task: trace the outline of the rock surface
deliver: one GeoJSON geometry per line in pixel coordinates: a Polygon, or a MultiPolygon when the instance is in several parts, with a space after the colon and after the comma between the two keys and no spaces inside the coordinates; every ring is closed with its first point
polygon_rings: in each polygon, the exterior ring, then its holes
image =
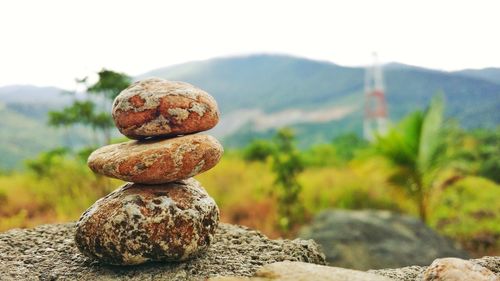
{"type": "Polygon", "coordinates": [[[100,199],[85,212],[77,223],[75,240],[79,249],[88,256],[109,264],[122,265],[140,264],[150,261],[182,261],[190,258],[207,249],[213,240],[214,234],[219,221],[219,211],[215,202],[195,179],[191,178],[186,180],[158,185],[146,185],[127,183],[105,197],[100,199]]]}
{"type": "Polygon", "coordinates": [[[208,130],[216,125],[219,119],[219,113],[216,101],[206,92],[187,83],[170,81],[158,78],[151,78],[136,82],[120,93],[116,98],[113,104],[112,113],[115,123],[120,132],[129,138],[138,139],[154,136],[169,136],[186,134],[208,130]]]}
{"type": "Polygon", "coordinates": [[[473,281],[500,281],[500,277],[496,276],[492,271],[480,265],[473,262],[455,258],[436,259],[425,271],[423,274],[423,281],[458,281],[462,280],[473,281]]]}
{"type": "MultiPolygon", "coordinates": [[[[407,266],[407,267],[391,269],[386,269],[370,270],[368,271],[376,274],[386,276],[392,278],[396,280],[405,281],[422,281],[424,273],[428,267],[426,266],[407,266]]],[[[500,256],[490,257],[486,256],[479,259],[472,259],[468,261],[470,262],[479,265],[489,270],[494,273],[497,278],[500,277],[500,256]]]]}
{"type": "Polygon", "coordinates": [[[318,281],[394,281],[393,279],[371,273],[335,267],[324,266],[315,264],[300,262],[283,261],[266,265],[258,269],[254,277],[249,279],[234,277],[229,277],[211,278],[210,281],[241,281],[245,280],[254,281],[266,280],[293,281],[307,281],[311,280],[318,281]]]}
{"type": "MultiPolygon", "coordinates": [[[[460,269],[465,271],[453,272],[458,267],[452,267],[452,272],[458,274],[454,276],[446,275],[435,275],[430,279],[424,279],[424,272],[434,271],[435,267],[424,267],[416,266],[394,269],[371,270],[367,273],[365,272],[333,267],[320,266],[312,264],[306,264],[299,262],[280,262],[263,266],[262,268],[258,269],[254,277],[225,276],[215,277],[208,280],[213,281],[265,281],[278,280],[282,281],[293,280],[325,280],[340,281],[347,280],[351,281],[362,280],[384,280],[407,281],[460,281],[464,280],[471,281],[477,280],[496,281],[500,278],[500,257],[482,257],[484,258],[469,260],[454,259],[459,265],[468,264],[460,269]],[[474,275],[470,275],[469,268],[476,269],[475,271],[487,272],[485,276],[490,279],[474,279],[474,275]]],[[[435,263],[442,263],[442,259],[438,259],[435,263]]],[[[439,271],[442,273],[446,271],[439,271]]]]}
{"type": "MultiPolygon", "coordinates": [[[[391,269],[369,270],[369,272],[385,276],[401,281],[423,281],[424,272],[429,268],[426,266],[411,266],[407,267],[399,268],[395,269],[391,269]]],[[[468,261],[474,264],[476,264],[489,270],[494,273],[497,278],[500,278],[500,256],[487,256],[477,259],[472,259],[468,261]]]]}
{"type": "Polygon", "coordinates": [[[46,225],[31,229],[24,230],[18,229],[0,233],[0,280],[142,280],[203,280],[208,277],[224,275],[252,276],[260,266],[279,261],[288,260],[324,264],[324,256],[313,241],[295,240],[271,240],[258,232],[242,227],[226,224],[220,224],[216,232],[214,243],[209,248],[205,254],[182,263],[153,263],[129,267],[104,265],[87,258],[78,251],[74,242],[75,223],[46,225]]]}
{"type": "Polygon", "coordinates": [[[223,153],[223,147],[214,137],[207,135],[197,134],[173,138],[160,140],[131,141],[122,143],[109,145],[99,148],[90,155],[88,159],[88,166],[95,172],[106,176],[120,179],[125,181],[148,184],[159,184],[188,178],[205,171],[215,166],[219,161],[223,153]]]}
{"type": "Polygon", "coordinates": [[[396,214],[385,211],[372,211],[368,210],[358,211],[328,210],[322,212],[315,217],[311,225],[302,229],[299,236],[308,239],[314,239],[322,248],[325,253],[328,263],[333,266],[365,270],[383,268],[394,268],[412,265],[429,265],[434,259],[442,257],[453,257],[468,258],[467,252],[461,250],[449,240],[441,236],[417,219],[409,216],[396,214]]]}

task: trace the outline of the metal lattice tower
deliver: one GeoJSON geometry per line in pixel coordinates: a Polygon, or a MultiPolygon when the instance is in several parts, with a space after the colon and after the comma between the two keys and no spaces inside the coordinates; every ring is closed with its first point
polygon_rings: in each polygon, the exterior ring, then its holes
{"type": "Polygon", "coordinates": [[[364,124],[363,132],[364,134],[364,138],[370,141],[374,141],[375,135],[384,135],[387,131],[387,125],[388,121],[387,112],[387,107],[385,99],[384,90],[383,75],[382,70],[378,62],[377,54],[373,53],[374,62],[372,66],[367,66],[365,74],[365,101],[364,124]]]}

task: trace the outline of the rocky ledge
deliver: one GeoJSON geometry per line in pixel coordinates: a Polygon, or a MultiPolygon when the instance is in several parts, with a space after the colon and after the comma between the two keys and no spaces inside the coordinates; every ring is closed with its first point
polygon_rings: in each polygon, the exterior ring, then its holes
{"type": "Polygon", "coordinates": [[[215,240],[207,252],[186,262],[178,263],[152,263],[135,266],[116,266],[104,265],[83,256],[78,250],[74,242],[75,228],[75,223],[45,225],[30,229],[15,229],[0,234],[0,280],[204,280],[208,277],[228,275],[245,276],[251,276],[263,265],[286,260],[321,264],[325,264],[325,258],[315,242],[311,240],[271,240],[258,232],[244,227],[227,224],[220,224],[215,236],[215,240]]]}
{"type": "Polygon", "coordinates": [[[74,244],[75,223],[63,224],[44,225],[31,229],[15,229],[0,234],[0,280],[161,280],[213,280],[228,281],[273,280],[376,281],[397,281],[476,280],[500,281],[500,257],[485,257],[468,261],[457,259],[437,259],[429,266],[412,266],[394,269],[370,270],[366,272],[335,267],[319,266],[325,264],[325,257],[313,240],[271,240],[257,231],[245,227],[226,224],[220,224],[216,232],[214,242],[207,252],[186,262],[172,263],[151,263],[134,266],[114,266],[101,264],[82,255],[74,244]]]}

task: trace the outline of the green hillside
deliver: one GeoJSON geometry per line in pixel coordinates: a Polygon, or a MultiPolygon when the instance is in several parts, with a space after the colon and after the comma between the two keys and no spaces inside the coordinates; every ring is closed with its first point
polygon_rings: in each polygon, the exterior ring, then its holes
{"type": "MultiPolygon", "coordinates": [[[[224,114],[242,108],[258,108],[268,112],[273,112],[293,108],[302,108],[313,111],[318,108],[339,105],[357,105],[358,110],[362,108],[364,72],[364,68],[345,67],[326,62],[308,60],[289,56],[265,55],[256,55],[247,57],[225,58],[189,63],[151,71],[140,77],[155,76],[173,80],[187,81],[205,89],[215,96],[224,114]]],[[[467,128],[484,127],[493,127],[500,123],[500,85],[475,76],[469,76],[465,73],[444,72],[395,63],[385,65],[384,73],[386,88],[386,94],[391,120],[396,121],[409,112],[424,108],[437,91],[444,91],[447,103],[447,115],[457,119],[467,128]]],[[[298,123],[292,126],[297,132],[301,146],[328,140],[339,134],[349,131],[361,132],[362,112],[355,112],[339,120],[330,121],[326,123],[298,123]]],[[[252,138],[269,136],[275,130],[255,131],[250,123],[224,139],[227,145],[241,145],[252,138]]]]}
{"type": "Polygon", "coordinates": [[[385,72],[387,91],[386,96],[390,111],[391,116],[395,121],[407,113],[418,108],[424,108],[428,103],[432,95],[439,91],[444,91],[446,98],[447,115],[458,119],[463,126],[468,128],[481,127],[493,127],[500,122],[500,85],[483,80],[454,74],[445,72],[416,69],[392,69],[385,72]]]}
{"type": "MultiPolygon", "coordinates": [[[[277,111],[293,107],[310,109],[353,102],[362,102],[362,95],[364,76],[364,68],[344,67],[330,63],[286,56],[268,55],[256,55],[244,57],[225,58],[189,63],[151,71],[140,77],[155,76],[173,80],[183,80],[194,84],[208,91],[215,96],[223,112],[227,112],[241,108],[259,108],[268,111],[277,111]]],[[[409,111],[424,107],[439,89],[445,92],[448,105],[448,115],[460,119],[466,127],[476,127],[493,126],[500,121],[500,95],[500,85],[481,79],[451,72],[444,72],[392,63],[385,71],[386,95],[392,119],[398,119],[409,111]]]]}
{"type": "Polygon", "coordinates": [[[189,82],[209,91],[217,100],[223,113],[242,108],[259,108],[265,111],[274,111],[297,107],[313,109],[317,107],[334,104],[357,92],[362,92],[364,70],[360,68],[353,68],[343,67],[330,63],[285,56],[269,55],[257,55],[253,56],[216,59],[205,61],[195,62],[151,71],[139,77],[155,76],[173,80],[180,80],[189,82]]]}
{"type": "Polygon", "coordinates": [[[46,123],[47,117],[47,113],[52,107],[45,105],[35,105],[31,103],[22,103],[6,104],[0,101],[0,153],[1,157],[0,166],[0,170],[8,170],[14,168],[19,168],[23,160],[33,157],[42,151],[55,148],[61,146],[81,146],[89,141],[89,135],[82,129],[70,129],[65,132],[48,127],[46,123]]]}

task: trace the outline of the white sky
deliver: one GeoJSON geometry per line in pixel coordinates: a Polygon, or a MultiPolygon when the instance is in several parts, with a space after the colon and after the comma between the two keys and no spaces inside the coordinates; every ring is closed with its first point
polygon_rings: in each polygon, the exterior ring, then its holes
{"type": "Polygon", "coordinates": [[[222,56],[256,53],[282,53],[335,62],[342,65],[363,65],[371,62],[371,51],[377,51],[382,62],[395,61],[438,69],[453,70],[467,68],[500,67],[500,1],[460,0],[407,1],[403,0],[387,1],[374,0],[316,1],[228,0],[170,1],[78,0],[45,1],[3,0],[0,4],[0,85],[19,84],[51,85],[68,88],[74,87],[74,78],[85,76],[104,67],[136,75],[156,68],[184,62],[222,56]]]}

